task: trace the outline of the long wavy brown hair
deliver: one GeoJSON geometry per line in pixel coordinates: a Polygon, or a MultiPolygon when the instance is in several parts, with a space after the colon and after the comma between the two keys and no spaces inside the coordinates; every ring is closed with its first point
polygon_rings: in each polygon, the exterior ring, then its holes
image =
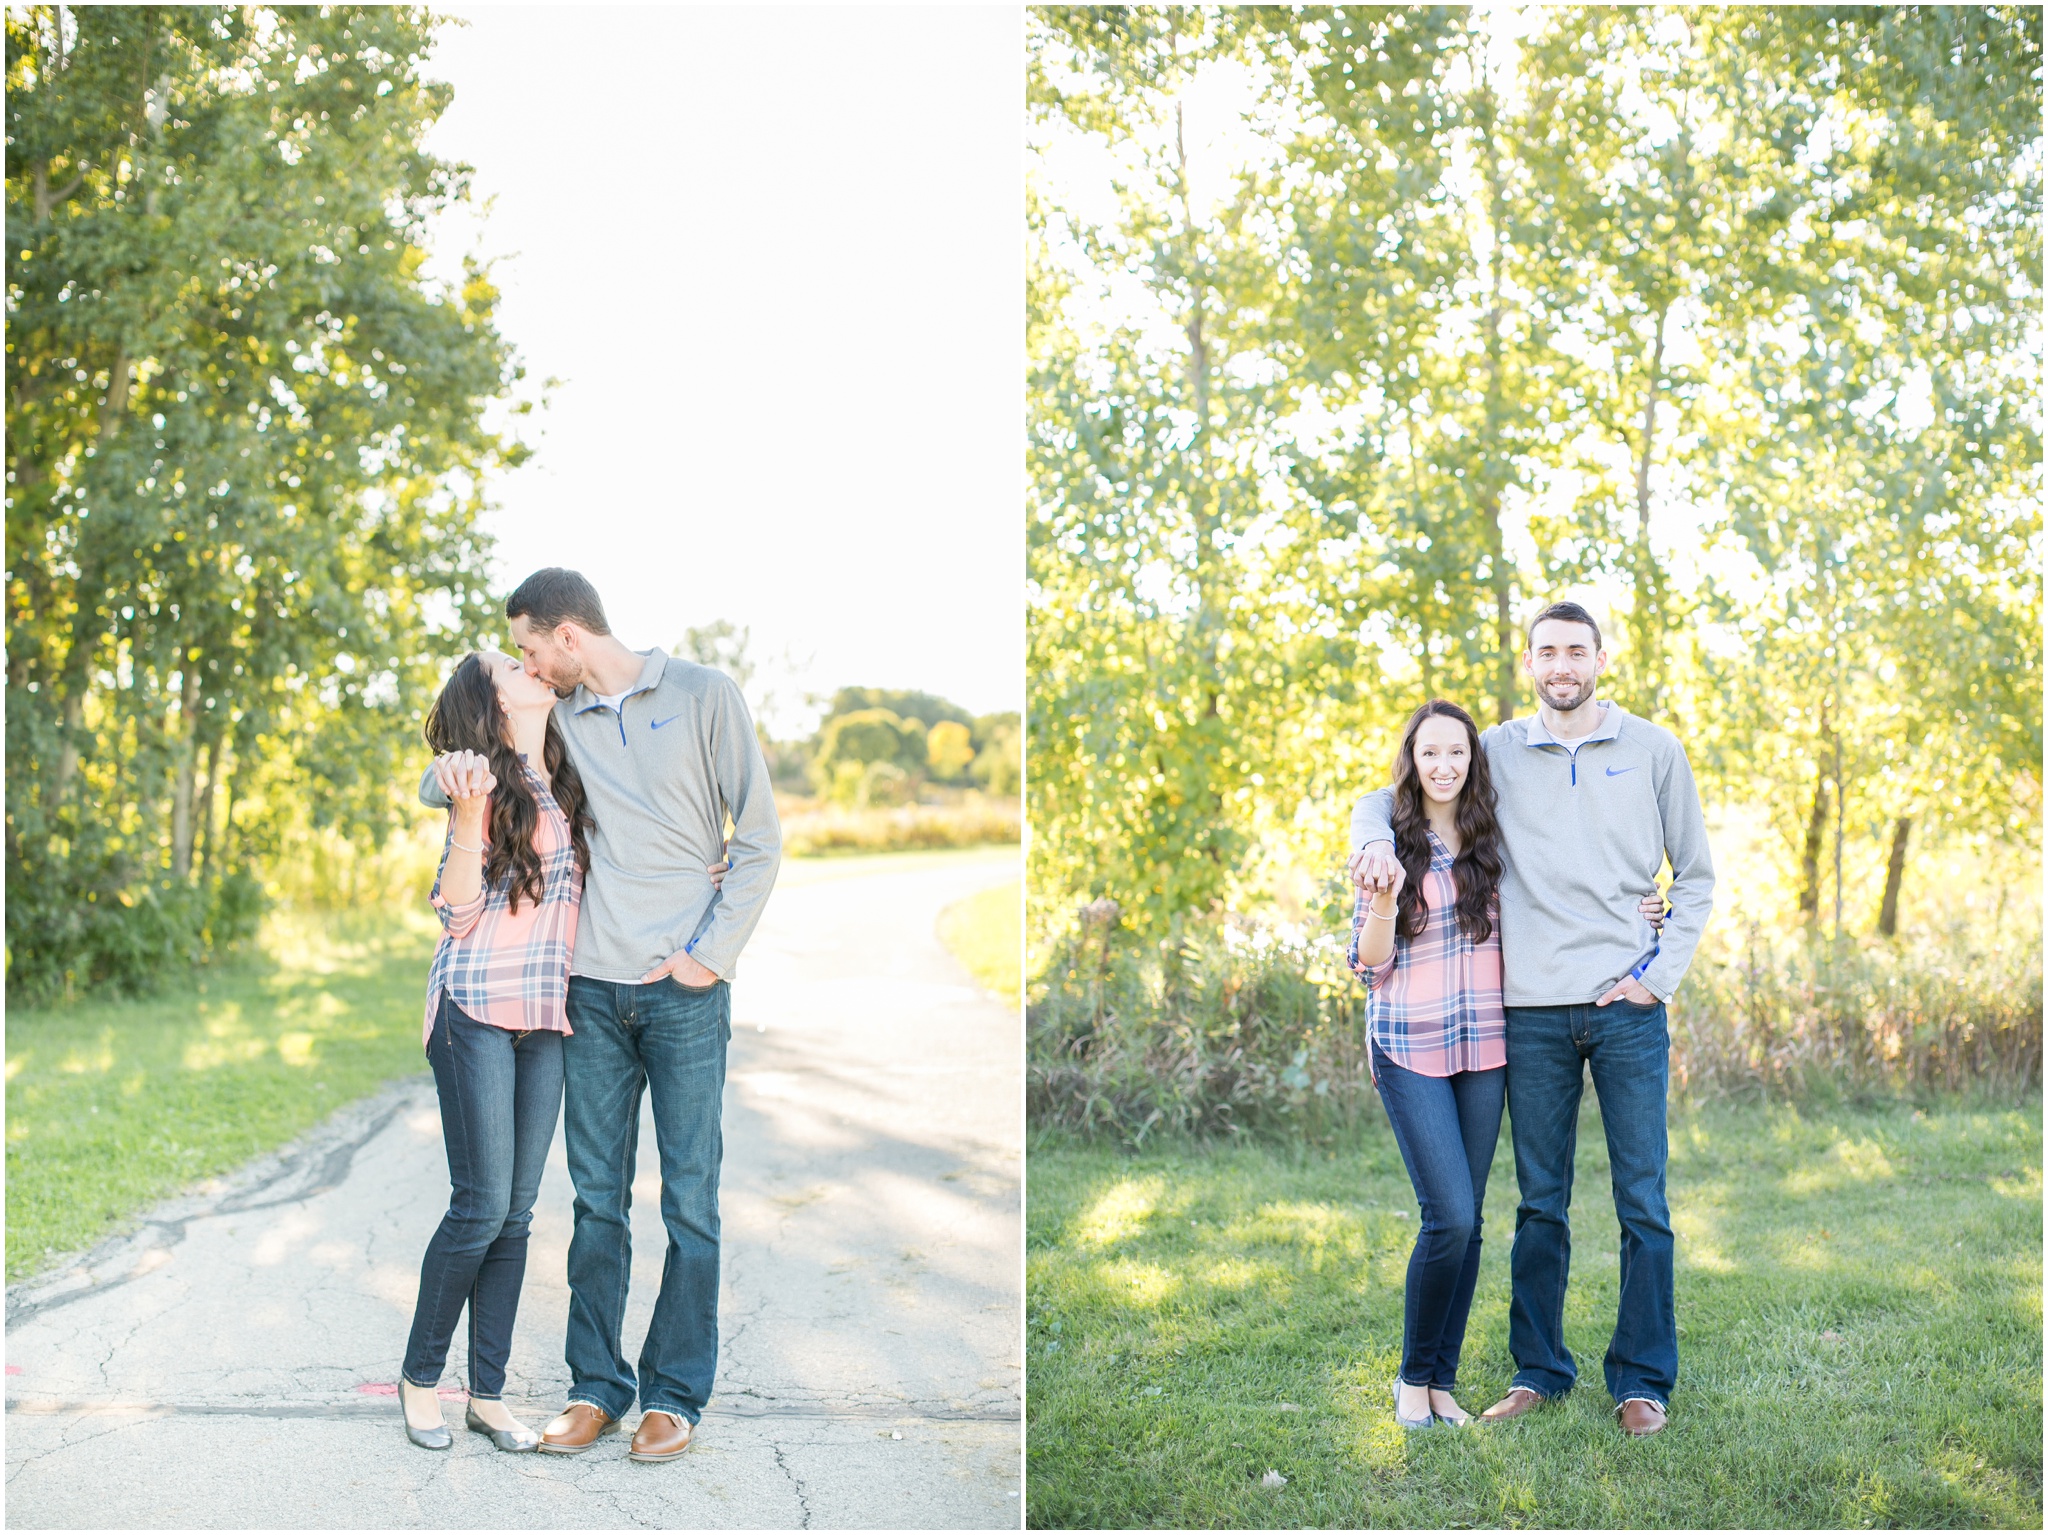
{"type": "Polygon", "coordinates": [[[1491,910],[1504,869],[1496,811],[1496,796],[1475,722],[1464,709],[1445,700],[1434,698],[1417,709],[1405,727],[1394,765],[1392,823],[1396,853],[1407,874],[1397,902],[1396,931],[1411,938],[1423,933],[1429,912],[1421,887],[1430,863],[1424,790],[1415,761],[1415,739],[1423,722],[1436,716],[1454,719],[1466,729],[1469,757],[1468,775],[1456,803],[1455,822],[1461,845],[1451,870],[1457,890],[1456,912],[1461,927],[1474,943],[1484,942],[1493,932],[1491,910]]]}
{"type": "MultiPolygon", "coordinates": [[[[510,723],[481,657],[473,652],[460,663],[429,711],[425,723],[425,740],[438,753],[467,750],[484,755],[497,782],[490,799],[484,881],[487,889],[507,885],[511,909],[516,912],[522,893],[538,904],[546,888],[541,861],[533,846],[540,807],[511,742],[510,723]]],[[[589,864],[587,834],[595,825],[586,807],[584,791],[560,730],[551,713],[545,725],[543,756],[551,793],[567,819],[577,866],[587,875],[589,864]]]]}

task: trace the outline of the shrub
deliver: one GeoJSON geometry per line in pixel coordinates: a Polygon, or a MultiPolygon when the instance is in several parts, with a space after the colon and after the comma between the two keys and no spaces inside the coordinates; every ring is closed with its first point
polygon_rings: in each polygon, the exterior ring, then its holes
{"type": "Polygon", "coordinates": [[[1054,947],[1040,978],[1043,987],[1027,1011],[1027,1110],[1035,1126],[1116,1139],[1135,1146],[1159,1132],[1205,1136],[1326,1128],[1374,1110],[1365,1050],[1363,1000],[1328,947],[1239,922],[1187,922],[1164,944],[1140,947],[1123,935],[1115,902],[1096,902],[1054,947]]]}
{"type": "Polygon", "coordinates": [[[196,883],[143,875],[117,860],[94,864],[75,859],[59,862],[36,878],[10,878],[7,908],[8,994],[16,1003],[48,1003],[94,991],[131,995],[148,993],[166,972],[196,966],[226,955],[254,933],[267,903],[261,883],[247,871],[235,870],[216,880],[196,883]]]}
{"type": "MultiPolygon", "coordinates": [[[[1138,1145],[1154,1135],[1322,1134],[1377,1111],[1367,1063],[1365,993],[1343,965],[1338,938],[1328,933],[1281,929],[1240,918],[1182,919],[1167,942],[1144,945],[1121,927],[1115,902],[1097,901],[1082,910],[1044,949],[1027,1008],[1027,1110],[1034,1127],[1138,1145]]],[[[1837,1092],[1918,1095],[1985,1093],[2012,1100],[2038,1087],[2042,1052],[2042,986],[2039,942],[1987,946],[1960,927],[1902,944],[1849,940],[1834,944],[1793,934],[1771,943],[1752,928],[1734,953],[1702,954],[1671,1008],[1673,1095],[1680,1098],[1792,1098],[1837,1092]]]]}
{"type": "Polygon", "coordinates": [[[885,708],[869,708],[834,717],[825,723],[811,766],[812,780],[821,793],[844,803],[865,803],[879,780],[862,772],[872,766],[886,765],[907,779],[922,780],[927,758],[926,728],[916,720],[905,720],[885,708]]]}
{"type": "Polygon", "coordinates": [[[1015,795],[1021,788],[1021,745],[1018,716],[1012,713],[985,717],[977,723],[984,733],[984,741],[969,771],[988,793],[996,795],[1015,795]]]}

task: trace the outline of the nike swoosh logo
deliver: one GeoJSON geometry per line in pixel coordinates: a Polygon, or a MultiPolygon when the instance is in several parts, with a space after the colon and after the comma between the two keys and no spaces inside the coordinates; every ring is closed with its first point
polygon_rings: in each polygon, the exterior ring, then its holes
{"type": "Polygon", "coordinates": [[[658,729],[668,723],[671,723],[683,717],[681,713],[663,719],[650,722],[650,729],[658,729]]]}
{"type": "Polygon", "coordinates": [[[1617,769],[1611,767],[1606,769],[1606,776],[1610,777],[1617,776],[1628,772],[1637,771],[1636,767],[1617,769]]]}

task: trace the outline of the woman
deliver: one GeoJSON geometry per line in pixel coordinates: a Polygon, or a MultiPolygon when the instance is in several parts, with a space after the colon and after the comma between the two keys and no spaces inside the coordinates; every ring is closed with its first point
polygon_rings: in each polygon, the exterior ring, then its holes
{"type": "MultiPolygon", "coordinates": [[[[1471,1421],[1452,1394],[1480,1257],[1483,1201],[1505,1099],[1506,1053],[1497,893],[1504,868],[1494,793],[1476,726],[1465,710],[1441,699],[1420,706],[1406,725],[1394,765],[1392,823],[1398,869],[1389,885],[1362,890],[1354,916],[1351,963],[1370,988],[1370,1066],[1417,1197],[1421,1221],[1407,1273],[1401,1367],[1394,1390],[1396,1420],[1408,1429],[1471,1421]]],[[[1654,894],[1643,901],[1644,915],[1661,923],[1663,898],[1654,894]]]]}
{"type": "Polygon", "coordinates": [[[513,1417],[502,1400],[506,1360],[523,1280],[531,1214],[562,1099],[566,995],[592,825],[575,769],[552,717],[556,694],[509,656],[474,653],[462,660],[428,715],[425,734],[437,753],[435,772],[452,803],[447,841],[431,900],[445,929],[429,973],[423,1040],[435,1076],[452,1191],[450,1205],[427,1248],[400,1387],[407,1435],[422,1448],[447,1449],[452,1442],[436,1392],[456,1320],[468,1305],[468,1426],[507,1451],[533,1451],[540,1437],[513,1417]]]}

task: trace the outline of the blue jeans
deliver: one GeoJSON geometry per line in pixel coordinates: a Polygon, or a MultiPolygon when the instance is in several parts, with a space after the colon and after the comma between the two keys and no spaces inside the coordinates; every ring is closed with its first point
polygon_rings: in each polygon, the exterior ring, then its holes
{"type": "Polygon", "coordinates": [[[1563,1313],[1570,1258],[1569,1211],[1580,1100],[1588,1066],[1599,1098],[1621,1239],[1617,1320],[1604,1363],[1605,1384],[1616,1402],[1640,1396],[1668,1406],[1678,1364],[1674,1293],[1674,1242],[1666,1196],[1668,1035],[1665,1007],[1618,1000],[1608,1006],[1507,1007],[1508,1102],[1521,1197],[1512,1252],[1511,1352],[1518,1366],[1514,1382],[1552,1398],[1571,1389],[1577,1370],[1563,1337],[1563,1313]]]}
{"type": "Polygon", "coordinates": [[[476,1022],[444,995],[427,1047],[439,1098],[451,1187],[451,1202],[426,1251],[402,1375],[410,1385],[431,1389],[441,1378],[455,1323],[468,1305],[468,1394],[493,1401],[503,1395],[505,1366],[523,1282],[531,1217],[563,1095],[562,1035],[547,1031],[515,1032],[476,1022]]]}
{"type": "Polygon", "coordinates": [[[567,1160],[574,1188],[574,1230],[567,1263],[571,1297],[565,1352],[572,1379],[569,1397],[621,1419],[635,1403],[697,1423],[709,1398],[716,1366],[720,1239],[717,1193],[722,1153],[721,1104],[730,1027],[729,986],[723,982],[693,990],[667,978],[648,984],[615,983],[574,976],[569,983],[567,1010],[574,1034],[565,1042],[567,1160]],[[632,1259],[629,1218],[644,1087],[651,1097],[661,1175],[661,1214],[668,1238],[661,1282],[636,1372],[622,1353],[621,1334],[632,1259]]]}
{"type": "Polygon", "coordinates": [[[1433,1078],[1394,1064],[1375,1043],[1371,1048],[1377,1085],[1418,1200],[1420,1227],[1407,1269],[1400,1380],[1410,1385],[1453,1389],[1481,1254],[1484,1194],[1502,1115],[1506,1072],[1498,1068],[1433,1078]]]}

